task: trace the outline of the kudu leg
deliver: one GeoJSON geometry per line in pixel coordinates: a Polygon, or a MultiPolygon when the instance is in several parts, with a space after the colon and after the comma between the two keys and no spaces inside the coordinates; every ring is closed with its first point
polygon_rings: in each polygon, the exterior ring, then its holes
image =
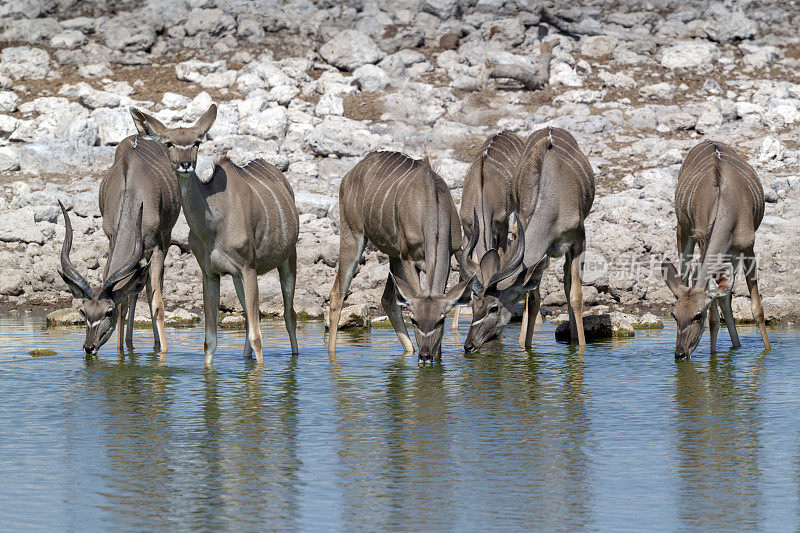
{"type": "Polygon", "coordinates": [[[138,299],[138,294],[135,294],[128,297],[127,326],[125,338],[127,347],[129,350],[133,350],[133,333],[136,307],[138,299]]]}
{"type": "MultiPolygon", "coordinates": [[[[717,299],[719,303],[731,340],[733,349],[741,346],[736,327],[731,303],[732,299],[732,292],[729,292],[726,296],[717,299]]],[[[734,282],[731,279],[731,284],[734,282]]]]}
{"type": "Polygon", "coordinates": [[[526,349],[531,349],[533,333],[538,330],[541,324],[539,311],[540,307],[541,299],[540,293],[538,287],[533,291],[527,291],[525,297],[525,306],[519,342],[526,349]]]}
{"type": "Polygon", "coordinates": [[[745,257],[743,263],[746,281],[751,300],[751,307],[754,319],[758,325],[766,351],[772,350],[768,337],[766,329],[764,313],[757,282],[757,263],[754,255],[751,250],[745,257]]]}
{"type": "Polygon", "coordinates": [[[679,225],[677,232],[677,241],[681,264],[679,273],[684,284],[688,286],[689,284],[689,270],[696,245],[696,241],[689,235],[684,235],[679,225]]]}
{"type": "Polygon", "coordinates": [[[524,296],[524,303],[523,314],[521,324],[521,328],[519,338],[519,344],[524,347],[525,345],[525,341],[528,337],[529,321],[530,309],[529,311],[530,301],[530,292],[526,292],[524,296]]]}
{"type": "Polygon", "coordinates": [[[263,363],[262,344],[262,336],[260,328],[259,294],[257,282],[257,274],[255,270],[249,268],[242,271],[242,280],[245,298],[247,332],[249,343],[256,360],[259,364],[263,363]]]}
{"type": "Polygon", "coordinates": [[[457,333],[459,326],[460,314],[460,310],[461,306],[457,305],[454,308],[453,318],[451,324],[451,330],[457,333]]]}
{"type": "Polygon", "coordinates": [[[340,225],[340,249],[337,273],[330,295],[329,314],[329,335],[328,348],[329,354],[335,353],[336,340],[340,315],[343,302],[346,297],[358,263],[366,243],[366,236],[358,235],[342,221],[340,225]]]}
{"type": "Polygon", "coordinates": [[[716,347],[718,332],[720,328],[720,317],[717,299],[713,299],[710,305],[708,313],[710,341],[710,353],[716,353],[717,349],[716,347]]]}
{"type": "Polygon", "coordinates": [[[127,299],[123,299],[123,301],[117,305],[117,330],[118,334],[117,345],[117,349],[119,353],[124,352],[124,342],[126,319],[127,317],[128,303],[127,299]]]}
{"type": "Polygon", "coordinates": [[[571,338],[578,340],[579,348],[580,352],[584,349],[586,344],[582,316],[582,283],[580,275],[581,268],[580,249],[574,248],[570,252],[566,254],[564,268],[564,277],[565,295],[567,298],[569,313],[571,338]]]}
{"type": "Polygon", "coordinates": [[[164,264],[165,260],[165,252],[157,247],[153,251],[150,262],[150,271],[148,287],[148,298],[150,307],[154,338],[154,352],[165,352],[167,349],[165,331],[165,313],[163,297],[164,264]]]}
{"type": "MultiPolygon", "coordinates": [[[[242,278],[233,275],[233,281],[237,296],[238,299],[242,307],[246,322],[247,324],[247,308],[242,278]]],[[[252,348],[249,340],[249,336],[247,334],[243,354],[243,358],[251,358],[253,354],[252,348]]]]}
{"type": "Polygon", "coordinates": [[[217,346],[217,327],[220,297],[220,280],[219,276],[213,276],[203,273],[203,290],[205,333],[204,351],[205,355],[205,365],[210,368],[217,346]]]}
{"type": "Polygon", "coordinates": [[[292,352],[293,356],[299,353],[296,334],[297,324],[297,320],[296,313],[293,306],[296,278],[296,251],[293,251],[289,258],[282,264],[278,268],[284,306],[284,320],[286,328],[290,338],[292,352]]]}
{"type": "MultiPolygon", "coordinates": [[[[413,345],[411,341],[402,315],[402,311],[397,301],[396,289],[391,275],[388,276],[385,288],[382,298],[382,305],[403,347],[404,352],[413,352],[413,345]]],[[[404,278],[400,259],[394,258],[390,258],[390,270],[392,275],[404,278]]]]}

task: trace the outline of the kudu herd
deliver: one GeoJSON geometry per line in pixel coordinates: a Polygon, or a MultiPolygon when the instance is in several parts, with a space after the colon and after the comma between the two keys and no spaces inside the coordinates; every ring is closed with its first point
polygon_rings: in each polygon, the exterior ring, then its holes
{"type": "MultiPolygon", "coordinates": [[[[440,359],[446,314],[455,307],[453,329],[458,330],[459,306],[472,301],[472,317],[464,348],[469,353],[501,334],[521,300],[524,304],[519,344],[529,349],[541,318],[539,285],[550,258],[564,257],[563,279],[571,336],[582,353],[586,345],[582,311],[582,255],[586,247],[585,221],[594,202],[595,182],[591,165],[572,135],[557,127],[544,127],[523,140],[512,132],[499,132],[484,143],[465,176],[461,207],[458,213],[447,185],[428,163],[397,152],[371,152],[343,177],[339,190],[340,252],[336,277],[330,295],[329,355],[334,356],[341,310],[367,241],[389,257],[389,271],[381,303],[406,353],[414,350],[401,309],[408,308],[421,363],[440,359]],[[453,254],[457,260],[460,281],[447,290],[453,254]]],[[[210,365],[216,349],[221,275],[230,274],[245,316],[247,332],[244,355],[262,361],[258,276],[277,268],[281,286],[285,321],[293,354],[298,353],[294,299],[299,218],[291,185],[276,167],[259,158],[239,167],[226,157],[216,159],[208,180],[196,175],[198,151],[217,117],[213,103],[193,126],[170,128],[149,114],[130,108],[138,132],[119,143],[112,168],[101,183],[99,203],[110,245],[101,288],[96,294],[69,259],[74,235],[67,210],[61,205],[66,227],[59,272],[74,296],[83,300],[81,311],[86,321],[85,353],[92,356],[118,328],[118,350],[131,349],[136,300],[146,285],[157,353],[165,351],[163,283],[165,257],[181,207],[190,229],[189,245],[201,269],[205,322],[205,364],[210,365]]],[[[662,264],[664,278],[677,299],[672,312],[677,324],[676,358],[688,357],[697,346],[709,318],[712,351],[716,350],[720,307],[734,346],[739,346],[731,304],[731,289],[737,267],[742,266],[765,348],[770,350],[758,288],[754,235],[764,215],[764,191],[755,172],[730,146],[705,140],[689,152],[679,173],[675,203],[680,271],[667,259],[662,264]],[[700,248],[700,264],[691,269],[695,244],[700,248]]]]}

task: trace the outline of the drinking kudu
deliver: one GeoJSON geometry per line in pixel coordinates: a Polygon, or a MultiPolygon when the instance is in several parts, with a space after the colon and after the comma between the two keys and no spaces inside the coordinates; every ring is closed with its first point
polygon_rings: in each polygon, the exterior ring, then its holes
{"type": "Polygon", "coordinates": [[[450,269],[450,256],[457,250],[462,238],[457,213],[447,185],[431,168],[427,161],[418,161],[397,152],[373,152],[356,165],[342,180],[339,193],[340,225],[340,250],[337,274],[330,296],[329,353],[334,353],[340,312],[361,255],[368,240],[389,257],[389,273],[382,299],[382,304],[405,350],[409,352],[413,349],[401,312],[401,305],[410,309],[421,362],[427,362],[440,355],[445,316],[458,301],[468,296],[470,278],[445,291],[450,269]],[[427,276],[424,287],[419,276],[423,270],[427,276]]]}
{"type": "MultiPolygon", "coordinates": [[[[505,131],[493,136],[482,145],[477,156],[465,175],[461,204],[459,213],[466,240],[476,238],[475,248],[476,266],[480,264],[482,259],[490,250],[494,250],[487,258],[486,267],[495,262],[495,253],[502,264],[508,246],[509,223],[514,206],[511,185],[518,161],[524,147],[524,142],[513,133],[505,131]]],[[[474,268],[477,282],[484,287],[493,273],[494,268],[474,268]]],[[[453,330],[458,330],[460,307],[456,307],[452,324],[453,330]]]]}
{"type": "MultiPolygon", "coordinates": [[[[81,311],[86,320],[87,328],[84,350],[88,354],[93,354],[108,340],[116,327],[118,331],[118,350],[123,350],[123,336],[128,349],[133,349],[132,335],[136,304],[139,293],[145,284],[152,318],[155,351],[166,351],[163,290],[164,262],[171,239],[171,232],[180,213],[180,195],[166,150],[158,143],[148,138],[139,122],[135,120],[139,133],[123,140],[116,149],[114,163],[100,184],[99,205],[103,220],[103,229],[110,241],[109,256],[105,267],[103,288],[95,295],[87,282],[70,263],[71,225],[66,211],[62,208],[70,236],[64,243],[61,274],[74,296],[83,299],[81,311]],[[149,274],[143,285],[133,278],[121,288],[115,290],[114,285],[125,280],[117,276],[123,272],[131,274],[134,261],[149,260],[149,274]],[[134,251],[141,249],[139,256],[134,251]]],[[[146,268],[137,273],[148,273],[146,268]]]]}
{"type": "Polygon", "coordinates": [[[277,268],[282,290],[285,324],[290,337],[292,353],[297,353],[296,316],[293,306],[296,274],[296,246],[299,228],[299,220],[291,186],[278,169],[262,159],[256,159],[243,166],[237,166],[226,157],[216,160],[210,180],[203,181],[196,175],[196,163],[199,146],[216,118],[216,106],[212,104],[194,126],[186,128],[168,128],[153,117],[134,109],[131,113],[150,137],[159,142],[167,151],[174,177],[180,189],[180,198],[190,231],[189,245],[200,266],[202,273],[205,326],[205,364],[210,365],[217,346],[217,325],[220,295],[220,276],[230,274],[246,317],[247,335],[244,352],[245,356],[255,355],[258,362],[262,362],[262,338],[259,326],[260,315],[257,276],[277,268]]]}
{"type": "Polygon", "coordinates": [[[704,330],[707,316],[709,320],[711,352],[716,351],[717,334],[720,326],[719,307],[722,311],[733,347],[740,346],[731,305],[731,291],[737,266],[742,265],[751,300],[752,313],[759,327],[766,351],[770,349],[757,282],[757,264],[754,252],[755,233],[764,215],[765,202],[763,189],[755,170],[730,147],[719,142],[703,141],[688,153],[680,169],[675,196],[678,252],[681,256],[681,274],[669,259],[665,259],[662,265],[666,283],[677,299],[672,311],[677,324],[676,358],[686,358],[696,349],[704,330]],[[692,279],[689,270],[695,246],[699,245],[700,259],[692,279]]]}
{"type": "MultiPolygon", "coordinates": [[[[458,254],[462,277],[470,277],[479,274],[473,285],[473,318],[465,344],[465,351],[473,351],[498,335],[510,320],[513,308],[525,293],[533,293],[527,297],[521,339],[525,347],[530,347],[540,300],[537,289],[549,257],[565,256],[564,279],[572,338],[577,340],[582,350],[585,345],[582,317],[581,256],[585,246],[584,221],[590,210],[594,197],[594,176],[589,162],[569,133],[559,128],[549,127],[533,133],[528,139],[520,156],[511,185],[511,210],[517,211],[517,235],[504,253],[491,249],[482,256],[479,264],[470,258],[477,245],[480,232],[476,232],[462,253],[458,254]]],[[[483,216],[479,207],[475,212],[474,219],[479,227],[483,216]]],[[[484,170],[486,157],[482,154],[481,159],[484,170]]],[[[494,194],[485,189],[484,194],[494,194]]]]}

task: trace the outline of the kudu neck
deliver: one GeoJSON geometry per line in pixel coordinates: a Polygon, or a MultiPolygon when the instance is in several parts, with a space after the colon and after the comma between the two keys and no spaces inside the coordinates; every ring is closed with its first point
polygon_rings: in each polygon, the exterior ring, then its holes
{"type": "MultiPolygon", "coordinates": [[[[179,187],[181,198],[182,204],[187,195],[193,181],[194,182],[200,182],[195,171],[187,177],[181,176],[176,173],[176,177],[179,187]]],[[[186,209],[185,205],[182,206],[186,209]]]]}
{"type": "Polygon", "coordinates": [[[719,187],[715,187],[716,200],[714,204],[712,217],[710,219],[708,228],[700,245],[701,258],[697,276],[694,284],[694,288],[706,288],[709,276],[731,259],[728,256],[736,223],[736,213],[731,202],[729,185],[723,182],[719,187]]]}

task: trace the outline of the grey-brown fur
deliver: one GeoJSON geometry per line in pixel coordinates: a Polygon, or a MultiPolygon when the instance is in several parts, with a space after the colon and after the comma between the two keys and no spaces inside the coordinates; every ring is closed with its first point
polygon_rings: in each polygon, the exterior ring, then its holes
{"type": "Polygon", "coordinates": [[[151,135],[156,137],[168,150],[176,181],[179,185],[184,214],[190,228],[189,243],[203,273],[203,291],[205,322],[205,363],[210,366],[217,343],[217,325],[220,276],[230,274],[246,316],[248,337],[245,347],[245,356],[255,355],[258,362],[262,362],[262,340],[259,324],[260,319],[257,276],[278,268],[284,302],[284,318],[294,354],[298,352],[296,337],[296,316],[293,306],[296,271],[296,246],[299,230],[299,220],[291,186],[278,169],[262,159],[256,159],[241,167],[224,157],[215,163],[211,179],[206,182],[200,180],[195,171],[197,152],[200,142],[216,118],[216,106],[212,105],[194,127],[168,129],[152,117],[142,114],[142,120],[151,135]]]}
{"type": "MultiPolygon", "coordinates": [[[[509,221],[512,212],[516,211],[512,190],[513,178],[525,143],[513,132],[503,131],[487,139],[480,148],[472,164],[465,175],[461,204],[459,213],[466,240],[471,239],[476,230],[475,225],[476,219],[478,236],[475,245],[475,262],[469,257],[459,257],[460,263],[467,262],[471,271],[476,273],[479,281],[485,286],[491,273],[481,272],[478,265],[488,250],[495,248],[505,252],[509,233],[509,221]]],[[[460,312],[457,306],[454,315],[452,325],[453,331],[458,329],[460,312]]]]}
{"type": "Polygon", "coordinates": [[[524,142],[514,133],[503,131],[493,136],[482,145],[475,159],[465,175],[461,204],[459,213],[462,226],[467,240],[473,235],[474,211],[478,211],[481,231],[475,251],[478,258],[491,248],[505,248],[509,229],[509,217],[515,209],[512,190],[513,177],[524,147],[524,142]]]}
{"type": "Polygon", "coordinates": [[[458,248],[461,238],[458,216],[447,185],[426,163],[395,152],[373,152],[356,165],[341,181],[339,196],[340,220],[340,254],[337,274],[331,294],[329,353],[335,353],[336,333],[342,304],[367,240],[390,257],[390,273],[382,301],[384,308],[406,351],[413,350],[400,310],[400,304],[410,307],[421,360],[428,361],[440,354],[444,316],[464,294],[467,281],[445,292],[450,266],[450,257],[458,248]],[[426,272],[427,283],[423,286],[420,281],[420,272],[426,272]]]}
{"type": "Polygon", "coordinates": [[[675,206],[677,221],[677,242],[682,266],[680,275],[671,261],[665,260],[663,266],[668,285],[678,300],[672,310],[677,323],[676,358],[688,357],[695,349],[705,328],[706,316],[710,319],[711,351],[716,351],[716,339],[720,324],[719,311],[720,307],[734,347],[740,345],[731,306],[731,290],[736,269],[742,264],[750,294],[753,314],[759,326],[766,350],[770,348],[757,282],[757,266],[754,253],[755,233],[764,215],[764,192],[756,172],[733,148],[725,144],[706,140],[694,147],[687,155],[679,173],[675,196],[675,206]],[[690,280],[689,268],[696,244],[700,247],[700,260],[694,277],[690,280]]]}

